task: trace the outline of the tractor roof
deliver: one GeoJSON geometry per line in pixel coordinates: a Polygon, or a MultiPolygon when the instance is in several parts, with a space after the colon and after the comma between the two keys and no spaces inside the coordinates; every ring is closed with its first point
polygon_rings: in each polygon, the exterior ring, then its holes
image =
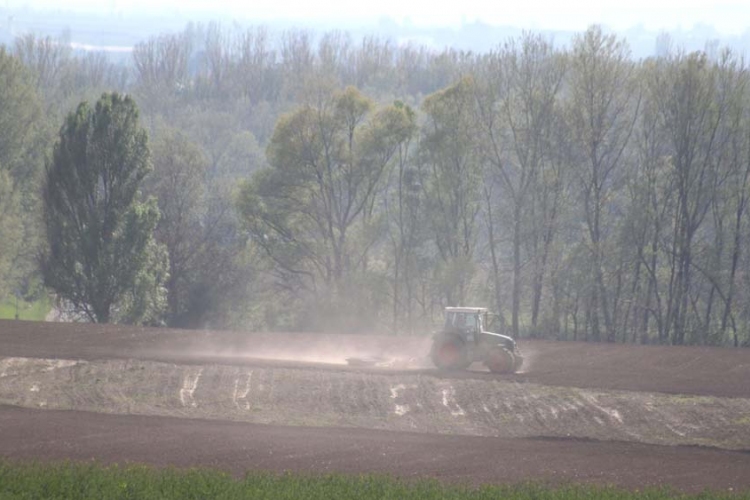
{"type": "Polygon", "coordinates": [[[488,311],[488,308],[476,307],[446,307],[444,312],[454,312],[473,313],[477,313],[482,314],[488,311]]]}

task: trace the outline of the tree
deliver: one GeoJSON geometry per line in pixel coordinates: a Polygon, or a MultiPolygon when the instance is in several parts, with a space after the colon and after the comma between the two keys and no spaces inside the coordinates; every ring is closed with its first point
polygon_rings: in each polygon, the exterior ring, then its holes
{"type": "MultiPolygon", "coordinates": [[[[738,273],[738,266],[744,245],[741,237],[745,232],[748,203],[750,196],[750,118],[747,105],[740,107],[740,125],[738,133],[739,137],[732,141],[732,167],[727,184],[729,193],[728,197],[733,210],[733,226],[731,258],[725,302],[719,334],[719,338],[722,339],[730,321],[732,326],[732,343],[734,347],[739,347],[739,339],[735,320],[732,312],[736,291],[736,277],[738,273]]],[[[742,82],[742,95],[746,98],[741,102],[746,102],[750,78],[746,66],[737,71],[741,73],[742,82]]]]}
{"type": "Polygon", "coordinates": [[[23,227],[21,218],[19,194],[13,187],[13,182],[8,173],[0,169],[0,300],[15,288],[17,281],[14,271],[14,262],[21,250],[23,227]]]}
{"type": "Polygon", "coordinates": [[[38,226],[35,221],[38,208],[37,181],[42,164],[36,151],[44,148],[40,131],[40,103],[32,83],[34,79],[17,58],[13,57],[0,46],[0,301],[7,293],[19,288],[20,284],[33,272],[35,252],[37,247],[38,226]]]}
{"type": "Polygon", "coordinates": [[[231,193],[211,188],[219,179],[207,175],[210,171],[209,162],[196,144],[190,142],[185,135],[174,129],[161,129],[154,140],[153,153],[154,172],[147,178],[147,192],[157,197],[161,216],[155,234],[157,240],[165,245],[169,255],[169,277],[166,283],[168,295],[167,325],[183,327],[200,327],[210,322],[224,324],[226,319],[219,314],[220,306],[232,298],[242,296],[240,289],[248,279],[248,269],[237,262],[244,242],[237,235],[237,218],[230,201],[231,193]]]}
{"type": "Polygon", "coordinates": [[[276,52],[273,48],[270,41],[271,37],[266,28],[261,27],[249,29],[241,34],[235,44],[237,56],[234,67],[233,80],[240,91],[240,95],[255,105],[263,101],[273,101],[277,100],[283,86],[276,52]]]}
{"type": "Polygon", "coordinates": [[[482,175],[482,158],[477,146],[477,131],[474,124],[474,80],[467,77],[447,88],[427,97],[423,105],[427,118],[420,154],[426,166],[426,208],[428,215],[428,223],[432,231],[440,262],[438,270],[438,282],[444,299],[450,304],[462,304],[468,297],[468,288],[475,271],[474,256],[478,232],[477,218],[480,210],[480,190],[482,175]]]}
{"type": "Polygon", "coordinates": [[[590,295],[592,333],[594,340],[601,340],[600,315],[604,320],[607,340],[614,340],[615,331],[614,302],[608,295],[604,260],[609,225],[606,216],[614,204],[612,194],[624,175],[623,159],[635,122],[639,105],[638,88],[633,78],[634,66],[629,59],[629,50],[625,41],[613,35],[606,35],[596,25],[574,39],[571,62],[569,116],[573,139],[580,155],[581,168],[578,174],[580,183],[587,234],[586,242],[590,252],[591,278],[589,291],[590,295]]]}
{"type": "Polygon", "coordinates": [[[405,139],[399,146],[395,159],[395,167],[391,170],[384,199],[384,214],[387,220],[388,237],[391,247],[390,257],[392,268],[392,315],[394,332],[404,331],[413,332],[414,276],[417,270],[417,252],[424,237],[421,228],[423,221],[423,213],[420,207],[424,192],[421,188],[421,173],[418,167],[414,165],[411,144],[411,139],[417,132],[415,111],[398,101],[396,109],[404,112],[413,125],[410,130],[406,130],[405,139]]]}
{"type": "MultiPolygon", "coordinates": [[[[481,144],[484,156],[496,172],[505,199],[510,208],[506,218],[511,221],[509,231],[512,241],[513,276],[512,305],[512,332],[518,338],[521,293],[522,243],[531,242],[534,271],[531,319],[532,332],[536,330],[544,276],[554,235],[560,195],[560,162],[555,159],[557,152],[553,140],[558,124],[559,95],[566,69],[565,61],[552,45],[539,36],[526,35],[518,42],[510,41],[497,53],[490,54],[485,85],[478,97],[477,115],[483,136],[481,144]]],[[[490,234],[489,244],[493,259],[494,280],[497,298],[499,283],[495,236],[490,234]]],[[[490,205],[487,206],[488,230],[494,232],[490,205]]],[[[485,183],[485,190],[489,196],[490,183],[485,183]]]]}
{"type": "Polygon", "coordinates": [[[191,52],[191,42],[188,31],[180,34],[159,36],[137,44],[133,48],[133,61],[135,70],[136,82],[135,87],[149,111],[159,110],[166,114],[170,115],[179,109],[177,105],[177,97],[188,87],[189,79],[189,60],[191,52]]]}
{"type": "MultiPolygon", "coordinates": [[[[719,274],[715,268],[713,272],[708,267],[724,266],[715,262],[701,263],[699,259],[698,243],[701,238],[700,230],[716,202],[716,195],[731,199],[732,193],[717,195],[727,176],[731,174],[732,182],[745,182],[741,173],[742,154],[732,142],[739,140],[741,105],[745,83],[731,54],[723,54],[717,61],[711,61],[705,53],[678,53],[664,58],[660,72],[655,72],[649,82],[649,90],[654,96],[659,124],[663,129],[666,138],[668,167],[675,201],[671,209],[672,233],[666,254],[670,265],[663,338],[675,344],[684,344],[691,311],[696,312],[697,283],[695,269],[702,269],[704,277],[711,281],[706,324],[711,314],[709,305],[715,292],[721,293],[717,279],[712,276],[719,274]]],[[[712,230],[716,237],[711,254],[714,258],[722,256],[723,220],[715,218],[712,230]]],[[[704,324],[699,328],[706,333],[708,325],[704,324]]],[[[741,227],[741,208],[739,222],[741,227]]]]}
{"type": "Polygon", "coordinates": [[[58,92],[63,69],[70,58],[71,52],[69,40],[61,39],[54,39],[50,37],[38,38],[32,34],[26,34],[16,39],[14,45],[14,53],[25,65],[32,70],[36,87],[39,92],[45,92],[48,98],[48,103],[51,103],[53,98],[59,97],[58,92]]]}
{"type": "Polygon", "coordinates": [[[153,149],[154,173],[149,177],[148,192],[154,195],[159,202],[160,219],[156,231],[156,236],[168,249],[170,270],[167,282],[168,298],[167,323],[172,326],[188,326],[185,315],[197,315],[190,298],[192,286],[196,280],[195,276],[202,271],[203,255],[210,242],[212,233],[216,228],[215,224],[203,225],[203,219],[206,203],[205,173],[207,169],[207,161],[198,148],[183,135],[168,129],[160,134],[153,149]]]}
{"type": "Polygon", "coordinates": [[[634,141],[637,165],[628,181],[630,197],[629,219],[633,222],[628,239],[635,248],[636,257],[633,301],[635,313],[633,339],[639,337],[644,344],[650,340],[650,324],[655,324],[659,343],[665,343],[667,331],[664,315],[660,275],[661,252],[664,242],[668,240],[664,233],[669,223],[669,211],[674,199],[671,177],[669,173],[669,156],[666,130],[661,125],[657,104],[658,93],[649,82],[660,79],[661,64],[651,60],[642,65],[640,76],[645,88],[642,111],[639,115],[634,141]],[[640,283],[641,269],[645,277],[645,291],[640,283]]]}
{"type": "Polygon", "coordinates": [[[239,210],[255,245],[261,248],[271,261],[270,267],[282,289],[299,298],[319,301],[318,313],[327,308],[341,312],[339,301],[346,300],[349,306],[344,314],[357,315],[351,304],[362,289],[353,285],[368,269],[368,252],[377,240],[379,222],[374,213],[375,202],[391,159],[410,136],[413,126],[413,116],[403,107],[389,106],[376,111],[372,102],[353,87],[323,97],[316,106],[306,105],[279,120],[267,152],[270,168],[259,170],[241,190],[239,210]]]}
{"type": "Polygon", "coordinates": [[[46,181],[43,192],[44,218],[48,247],[42,259],[42,271],[46,284],[92,321],[104,323],[119,319],[128,322],[154,321],[158,318],[164,294],[162,284],[166,277],[165,252],[153,242],[153,232],[160,216],[155,200],[139,201],[139,186],[151,169],[147,133],[138,123],[138,110],[132,98],[114,93],[103,95],[92,110],[86,101],[66,117],[54,147],[52,159],[46,169],[46,181]],[[143,303],[143,296],[151,297],[148,304],[143,303]]]}

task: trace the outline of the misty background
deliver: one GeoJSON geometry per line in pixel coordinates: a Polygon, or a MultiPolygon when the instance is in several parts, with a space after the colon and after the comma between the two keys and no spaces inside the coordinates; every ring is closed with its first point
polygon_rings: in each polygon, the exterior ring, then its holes
{"type": "Polygon", "coordinates": [[[625,2],[557,2],[541,0],[506,5],[473,1],[443,4],[387,1],[364,6],[359,2],[241,2],[225,0],[210,3],[194,1],[180,2],[169,0],[124,2],[115,0],[98,2],[76,0],[62,4],[52,1],[6,0],[0,3],[0,43],[10,43],[17,36],[28,33],[44,36],[65,36],[76,47],[88,50],[105,50],[113,54],[127,52],[137,43],[154,35],[179,32],[190,23],[218,22],[231,29],[262,25],[277,33],[292,28],[311,30],[319,35],[329,30],[345,30],[356,40],[368,35],[387,38],[397,45],[415,43],[437,50],[449,47],[483,53],[526,30],[541,34],[560,45],[569,44],[572,36],[592,24],[598,24],[626,39],[635,58],[643,58],[658,54],[660,36],[667,32],[676,45],[691,51],[704,49],[708,43],[729,48],[744,54],[750,46],[750,5],[740,1],[713,2],[706,0],[649,2],[644,0],[625,2]]]}
{"type": "Polygon", "coordinates": [[[210,13],[197,2],[68,2],[63,9],[50,2],[4,1],[0,11],[0,131],[0,315],[12,311],[13,301],[34,304],[53,296],[51,319],[83,319],[80,306],[98,295],[71,299],[58,288],[80,276],[63,276],[53,285],[53,265],[41,265],[37,256],[52,247],[50,234],[67,224],[50,201],[55,188],[62,193],[80,165],[53,156],[80,102],[100,103],[104,92],[129,96],[104,98],[104,108],[128,117],[133,137],[149,136],[141,163],[152,168],[125,204],[144,216],[143,257],[150,267],[88,320],[198,328],[423,333],[434,327],[446,305],[488,306],[504,318],[503,331],[516,336],[605,341],[750,345],[750,230],[750,75],[744,58],[750,35],[742,23],[748,8],[738,3],[667,2],[654,7],[640,1],[616,8],[584,3],[530,3],[507,12],[470,2],[443,10],[431,5],[382,3],[375,12],[344,1],[319,7],[306,4],[216,2],[210,13]],[[66,173],[50,188],[51,167],[66,173]],[[322,163],[330,174],[315,176],[322,163]]]}

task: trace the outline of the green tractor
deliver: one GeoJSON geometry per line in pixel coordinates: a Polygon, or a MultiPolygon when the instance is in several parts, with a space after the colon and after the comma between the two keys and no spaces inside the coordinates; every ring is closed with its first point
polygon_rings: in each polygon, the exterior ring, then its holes
{"type": "Polygon", "coordinates": [[[506,335],[485,331],[485,325],[490,325],[490,319],[496,315],[491,315],[486,308],[472,307],[446,307],[445,312],[445,321],[442,331],[433,335],[433,342],[431,350],[431,358],[435,366],[441,370],[455,370],[464,369],[475,362],[482,362],[492,373],[515,373],[522,365],[523,359],[514,339],[506,335]]]}

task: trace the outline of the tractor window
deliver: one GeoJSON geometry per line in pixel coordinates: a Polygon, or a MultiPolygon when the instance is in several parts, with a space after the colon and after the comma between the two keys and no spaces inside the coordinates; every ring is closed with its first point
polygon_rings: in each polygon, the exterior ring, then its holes
{"type": "Polygon", "coordinates": [[[456,313],[454,312],[449,312],[447,313],[446,314],[445,321],[445,325],[446,329],[453,327],[456,319],[456,313]]]}
{"type": "Polygon", "coordinates": [[[450,328],[454,328],[462,330],[479,331],[480,321],[478,314],[463,312],[447,312],[445,324],[446,329],[450,328]]]}
{"type": "Polygon", "coordinates": [[[479,327],[479,315],[471,313],[467,313],[465,316],[465,328],[470,331],[478,331],[479,327]]]}

